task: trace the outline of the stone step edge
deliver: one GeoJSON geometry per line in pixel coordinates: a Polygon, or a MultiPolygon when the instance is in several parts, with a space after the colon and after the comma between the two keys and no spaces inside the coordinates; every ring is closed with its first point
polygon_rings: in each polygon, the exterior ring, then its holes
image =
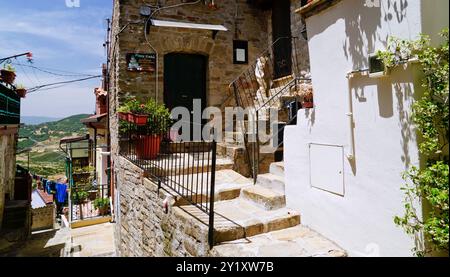
{"type": "Polygon", "coordinates": [[[274,231],[285,229],[296,226],[301,224],[300,213],[292,211],[291,212],[283,216],[278,217],[264,222],[257,222],[250,224],[246,226],[233,226],[236,228],[228,228],[231,226],[223,227],[214,227],[214,239],[216,244],[219,243],[236,240],[274,231]]]}
{"type": "Polygon", "coordinates": [[[260,207],[264,208],[266,210],[274,210],[282,208],[286,206],[286,198],[284,194],[278,191],[267,188],[260,185],[255,185],[248,187],[241,189],[241,195],[242,199],[244,199],[253,203],[260,207]]]}

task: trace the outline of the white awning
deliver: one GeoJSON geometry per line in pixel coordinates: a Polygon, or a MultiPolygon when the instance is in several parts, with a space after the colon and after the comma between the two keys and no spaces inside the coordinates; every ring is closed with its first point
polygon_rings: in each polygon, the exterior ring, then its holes
{"type": "Polygon", "coordinates": [[[202,24],[186,22],[169,21],[152,19],[151,21],[151,25],[159,27],[166,27],[181,28],[200,29],[205,30],[209,30],[213,31],[213,38],[214,38],[218,31],[228,31],[228,30],[225,26],[221,25],[209,24],[202,24]]]}

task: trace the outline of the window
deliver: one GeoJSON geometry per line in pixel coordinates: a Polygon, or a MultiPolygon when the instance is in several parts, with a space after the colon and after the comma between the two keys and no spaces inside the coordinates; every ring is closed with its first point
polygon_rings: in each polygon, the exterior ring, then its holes
{"type": "Polygon", "coordinates": [[[233,43],[233,63],[236,64],[248,64],[248,41],[236,40],[234,40],[233,43]]]}

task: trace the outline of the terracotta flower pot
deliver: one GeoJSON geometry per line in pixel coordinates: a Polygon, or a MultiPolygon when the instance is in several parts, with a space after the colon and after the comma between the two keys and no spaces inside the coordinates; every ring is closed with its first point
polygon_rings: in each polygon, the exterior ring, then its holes
{"type": "Polygon", "coordinates": [[[303,102],[302,105],[303,108],[313,108],[314,106],[313,102],[303,102]]]}
{"type": "Polygon", "coordinates": [[[134,114],[130,113],[128,113],[127,117],[128,115],[127,121],[131,123],[134,123],[134,114]]]}
{"type": "Polygon", "coordinates": [[[128,113],[124,112],[118,112],[119,121],[120,120],[127,121],[128,119],[128,113]]]}
{"type": "Polygon", "coordinates": [[[3,81],[8,84],[13,84],[15,80],[16,76],[16,74],[12,71],[7,70],[3,69],[2,69],[0,74],[3,81]]]}
{"type": "Polygon", "coordinates": [[[24,98],[26,97],[27,90],[25,89],[17,89],[16,92],[19,97],[24,98]]]}
{"type": "Polygon", "coordinates": [[[142,126],[147,124],[148,116],[149,115],[134,114],[134,116],[133,123],[134,123],[139,126],[142,126]]]}
{"type": "Polygon", "coordinates": [[[136,155],[138,159],[155,159],[158,155],[160,151],[160,147],[162,139],[162,136],[158,135],[142,135],[137,139],[136,148],[136,155]]]}
{"type": "Polygon", "coordinates": [[[102,216],[109,214],[108,213],[109,207],[107,206],[103,206],[98,208],[99,212],[99,215],[102,216]]]}

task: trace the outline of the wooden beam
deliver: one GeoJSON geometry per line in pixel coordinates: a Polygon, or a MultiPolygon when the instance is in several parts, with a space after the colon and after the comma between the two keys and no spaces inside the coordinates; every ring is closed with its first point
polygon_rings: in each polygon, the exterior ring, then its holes
{"type": "Polygon", "coordinates": [[[313,0],[313,1],[300,8],[296,9],[295,12],[296,13],[300,14],[303,18],[306,18],[319,13],[324,10],[336,4],[342,0],[313,0]]]}

